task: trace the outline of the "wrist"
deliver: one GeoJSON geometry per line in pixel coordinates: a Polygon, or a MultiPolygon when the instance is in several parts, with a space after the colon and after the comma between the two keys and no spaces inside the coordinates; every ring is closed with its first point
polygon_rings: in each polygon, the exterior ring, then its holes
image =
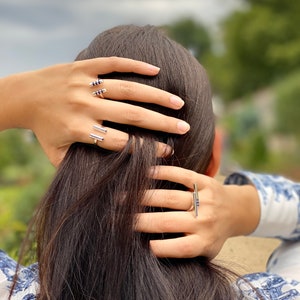
{"type": "Polygon", "coordinates": [[[260,217],[260,204],[259,197],[257,191],[254,186],[250,185],[244,185],[240,186],[236,185],[227,185],[226,188],[232,202],[232,209],[233,207],[232,216],[234,225],[233,226],[232,236],[248,235],[252,233],[257,227],[259,223],[260,217]]]}

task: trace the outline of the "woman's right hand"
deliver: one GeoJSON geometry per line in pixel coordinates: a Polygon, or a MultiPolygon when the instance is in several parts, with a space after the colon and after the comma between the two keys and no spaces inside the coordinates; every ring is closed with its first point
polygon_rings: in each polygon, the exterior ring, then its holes
{"type": "MultiPolygon", "coordinates": [[[[110,57],[107,58],[99,58],[58,65],[35,71],[13,75],[0,80],[1,109],[0,114],[0,130],[11,128],[28,128],[33,131],[50,161],[56,166],[60,163],[71,144],[75,142],[94,143],[94,139],[90,138],[90,133],[103,136],[104,141],[96,143],[101,147],[116,151],[124,148],[128,140],[128,134],[109,128],[106,133],[100,133],[94,130],[94,125],[101,125],[104,120],[120,123],[133,125],[145,128],[179,134],[184,134],[189,130],[189,126],[186,122],[170,117],[136,106],[108,99],[154,103],[174,109],[180,109],[185,103],[176,96],[156,88],[133,82],[107,79],[99,85],[91,87],[89,83],[96,80],[99,75],[114,72],[132,72],[152,76],[158,75],[159,69],[146,63],[124,58],[110,57]],[[92,92],[104,88],[108,91],[103,95],[109,99],[92,96],[92,92]]],[[[158,155],[164,155],[173,150],[163,144],[158,144],[158,155]]]]}

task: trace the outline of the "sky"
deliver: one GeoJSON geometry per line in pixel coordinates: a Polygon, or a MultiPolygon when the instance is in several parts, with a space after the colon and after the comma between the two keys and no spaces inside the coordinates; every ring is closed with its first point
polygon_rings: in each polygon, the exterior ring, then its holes
{"type": "Polygon", "coordinates": [[[81,50],[85,48],[96,35],[102,31],[117,25],[128,24],[144,25],[149,24],[158,26],[171,23],[188,16],[212,29],[218,22],[232,11],[241,7],[241,0],[0,0],[0,77],[19,72],[33,70],[53,64],[72,61],[81,50]]]}

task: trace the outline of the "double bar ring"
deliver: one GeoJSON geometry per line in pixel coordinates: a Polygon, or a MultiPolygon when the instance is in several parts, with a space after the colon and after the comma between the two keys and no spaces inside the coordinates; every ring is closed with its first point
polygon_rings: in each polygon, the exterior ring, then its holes
{"type": "Polygon", "coordinates": [[[192,195],[193,199],[192,197],[192,203],[191,208],[187,211],[192,211],[193,209],[195,213],[195,217],[199,216],[198,215],[198,211],[200,204],[200,202],[198,192],[198,188],[196,183],[193,184],[194,190],[192,195]]]}

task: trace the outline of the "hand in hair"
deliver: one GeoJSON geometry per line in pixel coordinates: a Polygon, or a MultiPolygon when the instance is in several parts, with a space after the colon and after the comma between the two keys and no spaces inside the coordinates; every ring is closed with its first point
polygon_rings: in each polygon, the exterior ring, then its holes
{"type": "Polygon", "coordinates": [[[175,211],[151,213],[143,213],[138,216],[137,231],[152,233],[165,233],[180,232],[185,234],[183,237],[171,239],[159,240],[151,240],[151,247],[154,253],[159,257],[167,257],[184,258],[200,256],[205,256],[213,259],[220,251],[227,238],[236,236],[249,234],[255,230],[258,224],[260,215],[260,208],[259,201],[256,189],[250,185],[241,186],[229,185],[223,185],[213,178],[188,170],[177,167],[165,166],[155,167],[153,174],[153,179],[166,180],[179,183],[187,187],[191,191],[163,190],[148,190],[142,203],[148,206],[169,208],[175,211]],[[198,217],[195,217],[194,211],[190,209],[192,205],[192,193],[193,183],[197,183],[200,203],[198,211],[198,217]]]}
{"type": "MultiPolygon", "coordinates": [[[[108,57],[57,65],[39,70],[14,75],[0,79],[0,96],[1,100],[0,123],[0,130],[12,128],[27,128],[33,131],[50,161],[56,166],[61,162],[71,144],[75,142],[94,143],[89,134],[93,129],[93,125],[101,123],[105,120],[138,126],[150,129],[182,134],[188,131],[189,127],[185,122],[154,112],[138,107],[123,103],[95,97],[91,94],[93,90],[89,85],[99,75],[114,72],[130,72],[152,76],[156,76],[160,69],[146,63],[123,58],[108,57]]],[[[122,100],[129,99],[135,101],[153,103],[175,109],[180,109],[184,104],[182,100],[167,92],[151,87],[132,82],[115,80],[106,80],[102,84],[107,91],[106,95],[109,99],[122,100]]],[[[112,150],[121,150],[126,144],[129,137],[126,133],[111,129],[105,134],[105,138],[100,147],[112,150]]],[[[171,150],[163,144],[158,144],[158,155],[162,155],[171,150]]]]}

